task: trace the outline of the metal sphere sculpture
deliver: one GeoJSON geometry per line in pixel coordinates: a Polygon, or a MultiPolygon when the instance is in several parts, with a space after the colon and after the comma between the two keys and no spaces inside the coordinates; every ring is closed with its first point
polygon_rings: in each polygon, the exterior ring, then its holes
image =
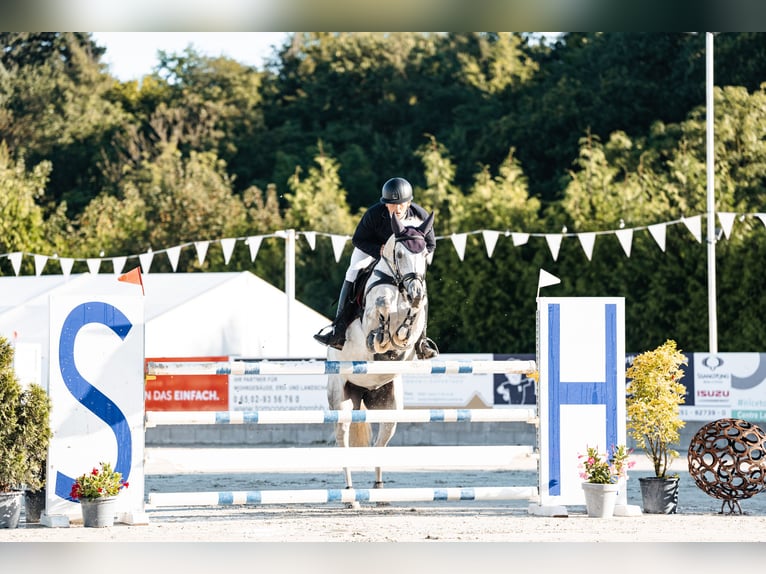
{"type": "Polygon", "coordinates": [[[704,425],[694,436],[689,446],[687,459],[690,474],[699,488],[712,497],[722,500],[721,515],[727,507],[729,514],[742,513],[739,501],[753,496],[766,488],[766,433],[756,425],[741,419],[720,419],[704,425]]]}

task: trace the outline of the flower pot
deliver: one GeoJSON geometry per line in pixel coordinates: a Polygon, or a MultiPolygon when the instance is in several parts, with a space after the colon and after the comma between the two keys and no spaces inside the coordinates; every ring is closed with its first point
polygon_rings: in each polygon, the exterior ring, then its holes
{"type": "Polygon", "coordinates": [[[585,482],[582,485],[585,497],[587,513],[589,517],[600,518],[607,518],[613,516],[619,489],[619,484],[600,484],[585,482]]]}
{"type": "Polygon", "coordinates": [[[18,491],[0,492],[0,528],[17,528],[19,522],[21,511],[23,496],[23,491],[19,490],[18,491]]]}
{"type": "Polygon", "coordinates": [[[643,507],[644,512],[650,514],[675,514],[677,506],[679,477],[670,478],[642,477],[639,480],[642,497],[643,507]]]}
{"type": "Polygon", "coordinates": [[[95,527],[97,528],[113,526],[115,517],[117,497],[103,497],[91,499],[80,499],[84,527],[95,527]]]}
{"type": "Polygon", "coordinates": [[[40,490],[32,491],[26,491],[24,497],[25,519],[25,523],[39,523],[42,513],[45,508],[46,500],[46,493],[44,488],[40,490]]]}

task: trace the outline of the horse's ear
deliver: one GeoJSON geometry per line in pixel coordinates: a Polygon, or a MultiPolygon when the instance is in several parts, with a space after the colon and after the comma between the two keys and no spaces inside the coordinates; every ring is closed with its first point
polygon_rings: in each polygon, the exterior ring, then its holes
{"type": "Polygon", "coordinates": [[[434,212],[431,212],[423,222],[418,228],[424,235],[430,232],[433,225],[434,219],[434,212]]]}
{"type": "Polygon", "coordinates": [[[393,231],[396,236],[401,235],[405,230],[404,226],[397,216],[392,214],[391,217],[391,226],[393,231]]]}

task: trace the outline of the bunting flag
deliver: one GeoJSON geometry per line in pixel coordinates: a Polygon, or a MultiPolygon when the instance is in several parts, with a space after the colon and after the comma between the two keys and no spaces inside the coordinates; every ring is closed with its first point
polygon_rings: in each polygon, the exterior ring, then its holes
{"type": "Polygon", "coordinates": [[[48,256],[35,254],[34,256],[35,268],[35,275],[40,276],[47,262],[48,256]]]}
{"type": "Polygon", "coordinates": [[[254,262],[262,242],[262,236],[251,236],[246,239],[249,249],[251,258],[251,262],[254,262]]]}
{"type": "Polygon", "coordinates": [[[536,298],[539,298],[540,289],[547,286],[555,285],[560,283],[560,279],[554,275],[541,268],[540,267],[536,298]]]}
{"type": "Polygon", "coordinates": [[[59,260],[63,275],[65,276],[69,276],[71,272],[73,266],[74,260],[73,258],[60,258],[59,260]]]}
{"type": "Polygon", "coordinates": [[[463,261],[464,257],[465,250],[467,237],[467,233],[463,233],[457,234],[453,233],[451,236],[452,242],[460,260],[463,261]]]}
{"type": "Polygon", "coordinates": [[[528,241],[529,237],[529,233],[524,233],[512,232],[511,235],[514,247],[519,247],[517,246],[525,245],[528,241]]]}
{"type": "Polygon", "coordinates": [[[201,265],[204,263],[209,244],[209,241],[198,241],[194,243],[197,254],[199,264],[201,265]]]}
{"type": "Polygon", "coordinates": [[[100,268],[101,260],[96,258],[88,258],[86,261],[90,273],[94,275],[98,274],[100,268]]]}
{"type": "Polygon", "coordinates": [[[14,271],[17,276],[19,275],[20,267],[22,259],[22,252],[16,252],[8,254],[8,258],[9,258],[12,264],[14,271]]]}
{"type": "Polygon", "coordinates": [[[654,239],[664,253],[666,246],[666,223],[661,223],[659,224],[651,225],[647,228],[654,239]]]}
{"type": "Polygon", "coordinates": [[[701,229],[701,216],[697,215],[690,218],[683,218],[682,220],[688,229],[697,240],[698,242],[702,242],[701,229]]]}
{"type": "Polygon", "coordinates": [[[766,225],[766,213],[756,213],[755,215],[761,220],[765,227],[766,225]]]}
{"type": "Polygon", "coordinates": [[[561,243],[563,236],[562,234],[545,234],[546,241],[549,247],[552,256],[554,261],[556,261],[558,256],[561,243]]]}
{"type": "Polygon", "coordinates": [[[168,258],[172,269],[174,273],[176,270],[180,255],[181,246],[174,246],[166,250],[166,254],[168,258]]]}
{"type": "Polygon", "coordinates": [[[718,218],[721,223],[722,229],[727,240],[730,238],[730,235],[736,215],[735,213],[727,212],[718,212],[718,218]]]}
{"type": "Polygon", "coordinates": [[[306,232],[302,232],[302,233],[309,245],[312,251],[316,250],[315,249],[316,243],[316,232],[310,231],[306,232]]]}
{"type": "Polygon", "coordinates": [[[620,243],[625,253],[628,258],[630,257],[632,244],[633,229],[620,229],[615,232],[620,243]]]}
{"type": "Polygon", "coordinates": [[[223,252],[224,258],[224,262],[228,265],[236,243],[236,238],[226,238],[220,240],[223,252]]]}
{"type": "Polygon", "coordinates": [[[498,239],[499,234],[500,233],[496,231],[485,230],[481,231],[488,257],[491,258],[498,239]]]}
{"type": "Polygon", "coordinates": [[[578,234],[578,238],[583,249],[589,261],[592,259],[592,254],[594,246],[596,233],[591,232],[586,232],[578,234]]]}
{"type": "Polygon", "coordinates": [[[335,235],[330,236],[336,263],[340,261],[346,242],[351,238],[347,236],[335,235]]]}
{"type": "Polygon", "coordinates": [[[144,273],[147,274],[149,273],[151,265],[154,255],[154,254],[151,250],[139,256],[140,263],[144,273]]]}
{"type": "Polygon", "coordinates": [[[125,256],[120,256],[112,258],[113,268],[113,272],[116,274],[120,274],[123,270],[128,257],[125,256]]]}
{"type": "Polygon", "coordinates": [[[124,274],[118,276],[118,281],[130,283],[140,285],[142,290],[142,295],[145,295],[140,265],[139,266],[124,274]]]}

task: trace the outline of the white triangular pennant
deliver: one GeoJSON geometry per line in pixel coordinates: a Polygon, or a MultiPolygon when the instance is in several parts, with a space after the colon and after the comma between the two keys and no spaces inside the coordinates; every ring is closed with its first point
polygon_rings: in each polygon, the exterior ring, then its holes
{"type": "Polygon", "coordinates": [[[88,258],[86,260],[89,271],[92,275],[98,274],[100,267],[101,260],[96,258],[88,258]]]}
{"type": "Polygon", "coordinates": [[[20,270],[20,266],[22,258],[22,252],[16,252],[8,254],[8,258],[9,258],[12,264],[15,274],[18,276],[20,270]]]}
{"type": "Polygon", "coordinates": [[[126,256],[120,256],[112,258],[113,270],[114,274],[121,274],[126,262],[127,258],[126,256]]]}
{"type": "Polygon", "coordinates": [[[60,258],[59,260],[63,275],[68,276],[71,272],[73,266],[74,260],[73,258],[60,258]]]}
{"type": "Polygon", "coordinates": [[[725,236],[728,241],[730,235],[736,215],[735,213],[727,212],[718,212],[718,218],[721,223],[722,228],[725,236]]]}
{"type": "Polygon", "coordinates": [[[139,257],[141,267],[141,271],[144,275],[149,274],[152,260],[153,260],[154,254],[152,251],[150,251],[143,254],[140,254],[139,257]]]}
{"type": "Polygon", "coordinates": [[[312,251],[315,250],[316,240],[316,232],[310,231],[306,232],[302,232],[302,233],[309,245],[312,251]]]}
{"type": "Polygon", "coordinates": [[[560,283],[560,279],[556,276],[548,272],[541,268],[539,274],[538,286],[538,290],[543,287],[554,285],[560,283]]]}
{"type": "Polygon", "coordinates": [[[175,246],[167,249],[166,252],[167,256],[171,265],[173,272],[177,271],[176,270],[180,255],[181,246],[175,246]]]}
{"type": "Polygon", "coordinates": [[[229,263],[234,248],[236,243],[236,238],[225,238],[220,240],[223,252],[225,265],[229,263]]]}
{"type": "Polygon", "coordinates": [[[48,256],[35,254],[34,256],[35,268],[35,272],[38,277],[42,272],[48,260],[48,256]]]}
{"type": "Polygon", "coordinates": [[[666,243],[666,223],[661,223],[657,224],[651,225],[647,228],[654,239],[663,252],[665,251],[666,243]]]}
{"type": "Polygon", "coordinates": [[[330,237],[334,254],[335,260],[337,262],[339,262],[343,252],[346,243],[349,238],[348,236],[336,235],[331,235],[330,237]]]}
{"type": "Polygon", "coordinates": [[[563,236],[562,234],[546,234],[545,237],[554,261],[557,260],[558,255],[561,243],[563,236]]]}
{"type": "Polygon", "coordinates": [[[697,215],[690,218],[683,218],[682,221],[697,240],[698,242],[702,242],[701,231],[701,216],[697,215]]]}
{"type": "Polygon", "coordinates": [[[262,236],[251,236],[247,238],[246,242],[249,248],[251,258],[251,262],[254,262],[262,242],[262,236]]]}
{"type": "Polygon", "coordinates": [[[622,229],[615,232],[620,243],[627,257],[630,257],[632,244],[633,229],[622,229]]]}
{"type": "Polygon", "coordinates": [[[204,263],[209,244],[209,241],[198,241],[194,243],[197,254],[199,264],[201,265],[204,263]]]}
{"type": "Polygon", "coordinates": [[[586,232],[584,233],[579,233],[578,238],[585,253],[589,261],[591,260],[595,241],[595,233],[591,232],[586,232]]]}
{"type": "Polygon", "coordinates": [[[467,237],[466,233],[457,234],[453,233],[451,236],[451,240],[460,260],[463,261],[465,250],[467,237]]]}
{"type": "Polygon", "coordinates": [[[524,233],[513,232],[511,235],[514,247],[525,245],[528,241],[529,237],[529,233],[524,233]]]}
{"type": "Polygon", "coordinates": [[[765,227],[766,225],[766,213],[756,213],[755,215],[761,220],[765,227]]]}
{"type": "Polygon", "coordinates": [[[483,230],[482,235],[485,245],[488,257],[491,258],[500,232],[488,230],[483,230]]]}

